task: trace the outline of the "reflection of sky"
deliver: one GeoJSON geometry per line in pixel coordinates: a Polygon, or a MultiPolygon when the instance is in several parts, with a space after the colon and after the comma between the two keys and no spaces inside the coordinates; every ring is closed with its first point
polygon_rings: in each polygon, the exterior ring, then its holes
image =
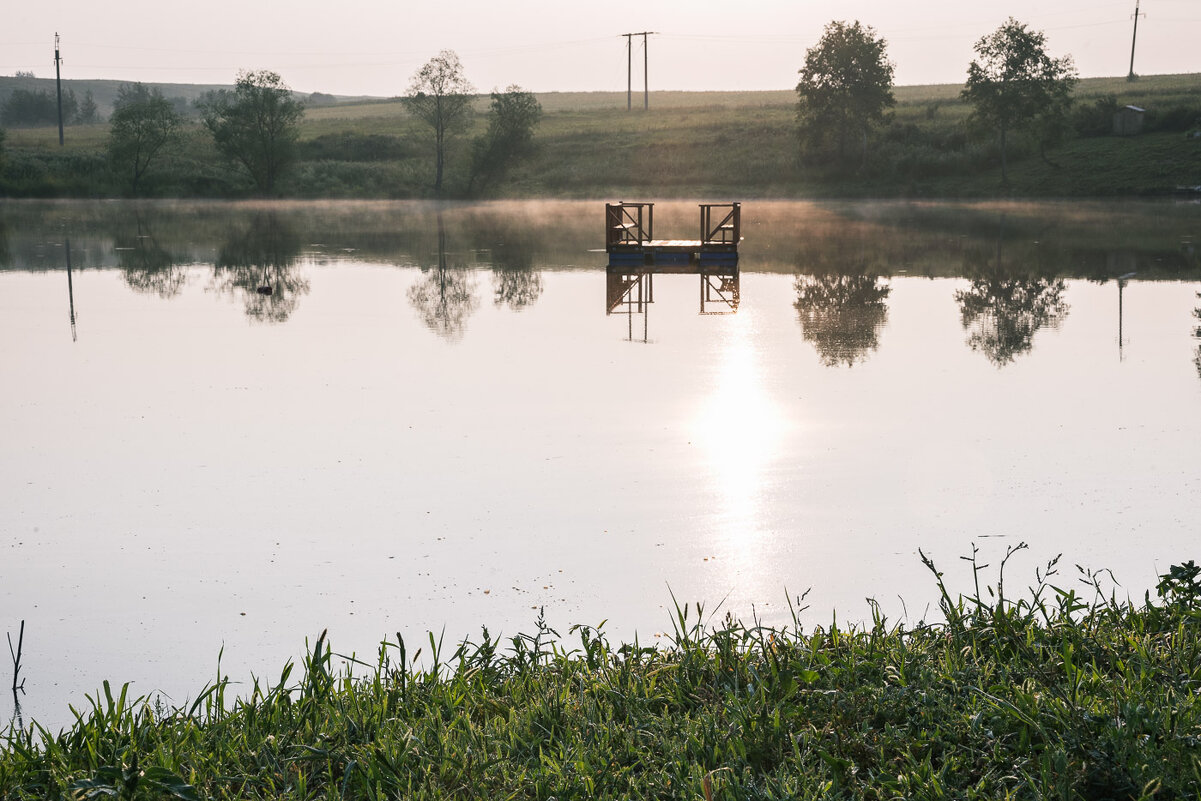
{"type": "Polygon", "coordinates": [[[915,551],[921,546],[963,587],[957,559],[976,539],[990,559],[1021,538],[1037,552],[1010,567],[1016,584],[1047,555],[1114,570],[1137,598],[1156,570],[1191,556],[1201,472],[1201,381],[1193,364],[1195,285],[1134,281],[1124,291],[1124,360],[1118,361],[1116,285],[1067,282],[1069,313],[1058,328],[1035,332],[1031,349],[1001,369],[969,347],[953,295],[966,281],[894,277],[879,348],[854,367],[826,368],[796,319],[792,276],[744,273],[738,314],[699,317],[694,275],[656,280],[649,345],[626,342],[627,320],[606,315],[601,271],[544,272],[542,295],[518,314],[488,301],[487,272],[475,274],[480,301],[453,344],[426,327],[408,300],[420,270],[347,262],[299,267],[312,289],[285,323],[251,325],[240,307],[206,294],[202,266],[172,300],[129,290],[118,271],[81,270],[73,278],[79,340],[70,337],[63,273],[0,273],[0,378],[8,391],[0,395],[0,629],[12,631],[26,618],[27,714],[59,713],[104,679],[135,681],[135,693],[162,686],[180,699],[209,676],[222,643],[231,676],[268,675],[326,625],[336,649],[370,654],[382,635],[401,629],[411,641],[446,624],[449,642],[486,624],[495,635],[527,630],[542,605],[555,626],[608,621],[613,633],[648,635],[667,626],[668,586],[680,599],[760,612],[779,623],[784,592],[813,588],[814,620],[858,618],[869,594],[888,604],[903,595],[914,617],[933,597],[915,551]]]}

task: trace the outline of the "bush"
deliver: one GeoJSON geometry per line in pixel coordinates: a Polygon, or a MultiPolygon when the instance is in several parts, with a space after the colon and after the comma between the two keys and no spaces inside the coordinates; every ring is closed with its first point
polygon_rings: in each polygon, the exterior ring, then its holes
{"type": "Polygon", "coordinates": [[[1071,127],[1079,137],[1095,137],[1111,135],[1113,128],[1113,118],[1120,106],[1116,95],[1108,94],[1094,99],[1091,103],[1078,103],[1073,110],[1071,117],[1071,127]]]}
{"type": "Polygon", "coordinates": [[[9,195],[17,197],[96,197],[114,194],[115,181],[104,152],[39,153],[24,151],[12,151],[8,156],[5,174],[5,189],[9,195]]]}
{"type": "Polygon", "coordinates": [[[363,134],[352,131],[346,131],[338,133],[322,135],[314,139],[298,143],[297,154],[301,161],[334,161],[371,162],[397,160],[409,157],[412,151],[406,142],[397,136],[380,134],[363,134]]]}
{"type": "Polygon", "coordinates": [[[1183,133],[1201,125],[1201,104],[1192,103],[1190,104],[1177,104],[1163,109],[1149,110],[1145,121],[1144,130],[1152,132],[1164,132],[1183,133]]]}
{"type": "Polygon", "coordinates": [[[421,181],[415,170],[397,163],[371,164],[356,162],[323,160],[300,162],[286,181],[284,189],[286,193],[302,197],[358,198],[384,198],[411,197],[420,192],[421,181]]]}

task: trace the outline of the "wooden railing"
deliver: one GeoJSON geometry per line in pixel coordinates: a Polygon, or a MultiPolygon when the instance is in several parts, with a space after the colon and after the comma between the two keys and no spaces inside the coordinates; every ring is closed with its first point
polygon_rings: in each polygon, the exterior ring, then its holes
{"type": "Polygon", "coordinates": [[[741,239],[740,230],[740,202],[723,204],[701,204],[701,247],[717,245],[730,245],[737,246],[741,239]]]}
{"type": "Polygon", "coordinates": [[[653,237],[653,203],[633,203],[621,202],[617,204],[606,204],[606,249],[611,250],[614,246],[627,245],[635,245],[650,241],[653,237]]]}

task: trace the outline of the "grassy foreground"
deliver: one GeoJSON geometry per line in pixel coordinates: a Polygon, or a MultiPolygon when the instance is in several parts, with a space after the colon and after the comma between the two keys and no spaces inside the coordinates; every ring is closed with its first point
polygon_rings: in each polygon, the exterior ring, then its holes
{"type": "Polygon", "coordinates": [[[324,635],[318,638],[297,680],[288,666],[274,687],[258,686],[245,698],[229,699],[225,681],[210,686],[190,708],[165,711],[106,689],[69,730],[55,736],[36,727],[8,732],[0,742],[0,797],[7,799],[80,798],[670,798],[693,799],[816,798],[1196,798],[1201,792],[1201,569],[1189,562],[1164,575],[1157,600],[1136,605],[1106,596],[1098,574],[1083,572],[1085,595],[1056,587],[1053,562],[1029,594],[1016,601],[1004,597],[1004,564],[996,587],[952,599],[936,571],[944,623],[903,627],[875,614],[868,626],[790,627],[783,630],[726,620],[708,626],[700,608],[678,607],[670,646],[610,645],[597,627],[573,627],[569,647],[547,626],[502,644],[488,637],[462,645],[448,659],[432,636],[421,669],[401,639],[381,645],[378,662],[359,677],[338,669],[324,635]]]}

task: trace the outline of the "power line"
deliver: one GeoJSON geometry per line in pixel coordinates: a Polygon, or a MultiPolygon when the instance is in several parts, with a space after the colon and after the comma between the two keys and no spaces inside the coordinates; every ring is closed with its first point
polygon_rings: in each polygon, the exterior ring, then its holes
{"type": "MultiPolygon", "coordinates": [[[[351,56],[420,57],[428,51],[422,50],[335,51],[331,50],[254,50],[163,47],[112,44],[83,41],[75,43],[78,48],[140,52],[186,53],[204,55],[224,55],[239,56],[250,55],[276,57],[307,56],[351,56]]],[[[581,45],[611,41],[609,36],[578,39],[535,42],[498,47],[477,48],[456,51],[463,55],[532,52],[559,49],[581,45]]],[[[37,44],[33,42],[0,42],[0,46],[29,46],[37,44]]]]}
{"type": "Polygon", "coordinates": [[[632,106],[632,36],[643,36],[644,62],[644,109],[649,109],[649,89],[648,62],[649,58],[647,44],[647,37],[658,32],[645,31],[641,32],[620,34],[627,39],[627,110],[631,110],[632,106]]]}

